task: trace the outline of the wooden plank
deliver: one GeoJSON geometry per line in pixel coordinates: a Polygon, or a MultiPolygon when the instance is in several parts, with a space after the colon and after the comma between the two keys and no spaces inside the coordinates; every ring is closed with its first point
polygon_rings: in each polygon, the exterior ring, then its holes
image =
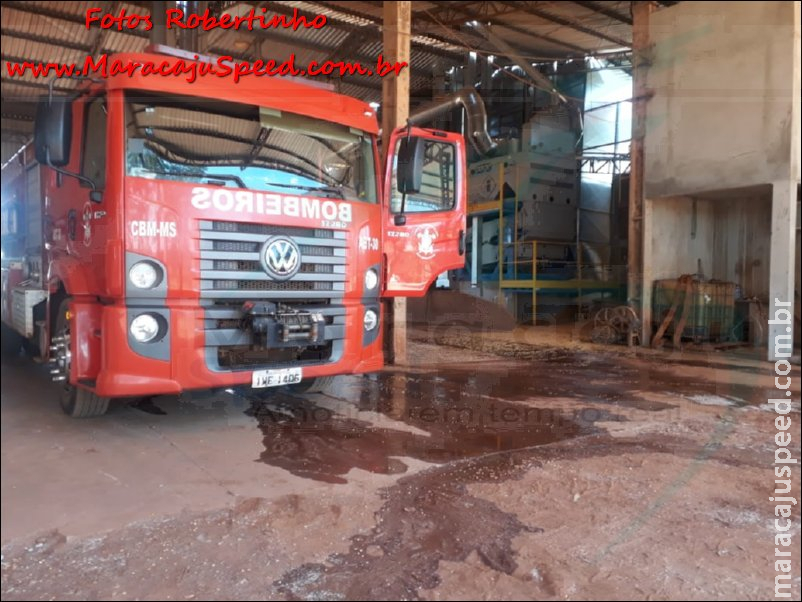
{"type": "MultiPolygon", "coordinates": [[[[383,51],[384,59],[389,62],[410,62],[411,23],[412,1],[383,2],[383,51]]],[[[382,128],[383,136],[382,153],[386,156],[389,138],[395,128],[405,124],[409,115],[410,68],[405,68],[398,76],[388,75],[382,79],[382,128]]],[[[385,303],[385,358],[388,363],[407,364],[407,302],[405,298],[398,298],[385,303]]]]}
{"type": "MultiPolygon", "coordinates": [[[[633,92],[632,123],[632,133],[630,147],[630,182],[628,224],[628,284],[627,297],[629,305],[637,310],[642,300],[642,288],[651,284],[642,282],[644,269],[643,258],[644,158],[644,140],[647,105],[646,107],[647,88],[646,83],[650,37],[649,32],[649,19],[653,9],[651,1],[637,1],[632,3],[633,24],[632,33],[633,92]]],[[[645,344],[648,339],[649,320],[642,320],[643,333],[641,339],[645,344]]],[[[647,312],[644,308],[640,317],[644,317],[647,312]]]]}
{"type": "Polygon", "coordinates": [[[658,348],[662,346],[663,341],[663,337],[668,328],[673,321],[678,308],[681,294],[685,290],[685,304],[690,294],[688,287],[692,287],[692,276],[685,275],[678,278],[678,284],[675,289],[671,306],[663,321],[651,341],[651,348],[658,348]]]}
{"type": "Polygon", "coordinates": [[[692,277],[688,276],[685,285],[685,293],[682,313],[680,319],[675,328],[673,336],[673,345],[675,349],[681,349],[681,344],[682,334],[687,323],[693,292],[693,281],[692,277]]]}

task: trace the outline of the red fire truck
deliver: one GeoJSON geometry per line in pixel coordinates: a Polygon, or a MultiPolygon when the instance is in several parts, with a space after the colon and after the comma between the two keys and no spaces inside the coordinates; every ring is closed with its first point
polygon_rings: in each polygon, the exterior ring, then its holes
{"type": "MultiPolygon", "coordinates": [[[[176,78],[125,74],[84,83],[73,96],[48,95],[40,101],[33,142],[5,165],[2,174],[2,337],[4,351],[18,352],[22,345],[39,361],[50,361],[52,378],[62,386],[61,406],[73,418],[104,414],[112,398],[175,394],[185,390],[245,386],[257,389],[289,384],[314,389],[332,375],[373,371],[382,368],[382,298],[423,295],[440,272],[464,266],[466,176],[464,138],[453,133],[410,127],[392,133],[384,169],[379,165],[377,118],[370,105],[314,84],[282,78],[242,78],[236,85],[228,78],[201,76],[191,84],[176,78]]],[[[174,61],[183,59],[145,54],[113,56],[123,61],[174,61]]]]}

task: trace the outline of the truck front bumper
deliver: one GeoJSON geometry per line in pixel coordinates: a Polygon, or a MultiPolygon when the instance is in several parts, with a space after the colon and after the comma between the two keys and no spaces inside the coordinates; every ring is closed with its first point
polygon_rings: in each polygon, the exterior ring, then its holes
{"type": "Polygon", "coordinates": [[[243,334],[236,328],[210,328],[211,321],[221,317],[212,315],[207,308],[177,302],[162,306],[129,304],[99,306],[93,303],[75,303],[72,314],[73,326],[73,356],[75,364],[71,380],[75,384],[93,389],[99,396],[118,397],[176,394],[180,391],[251,385],[254,370],[301,366],[303,379],[332,375],[378,371],[383,365],[380,303],[365,304],[358,300],[343,304],[336,324],[328,326],[330,336],[339,335],[332,347],[329,357],[320,361],[227,367],[219,365],[217,350],[222,344],[238,345],[245,342],[243,334]],[[158,319],[160,327],[167,329],[149,343],[138,343],[131,335],[131,322],[142,313],[149,313],[158,319]],[[364,318],[366,309],[378,311],[380,318],[374,333],[365,333],[364,318]]]}

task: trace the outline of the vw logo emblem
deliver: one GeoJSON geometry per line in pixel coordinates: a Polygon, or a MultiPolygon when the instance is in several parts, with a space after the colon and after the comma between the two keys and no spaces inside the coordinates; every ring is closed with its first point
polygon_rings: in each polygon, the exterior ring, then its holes
{"type": "Polygon", "coordinates": [[[301,266],[301,253],[297,244],[292,240],[286,237],[278,236],[268,239],[263,245],[260,255],[262,264],[267,274],[275,280],[283,281],[292,278],[299,270],[301,266]]]}

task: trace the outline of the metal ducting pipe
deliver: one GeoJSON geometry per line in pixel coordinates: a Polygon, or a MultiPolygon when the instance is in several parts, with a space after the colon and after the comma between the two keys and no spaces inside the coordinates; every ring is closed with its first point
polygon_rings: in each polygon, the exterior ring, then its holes
{"type": "Polygon", "coordinates": [[[556,86],[544,75],[532,66],[531,62],[525,59],[516,51],[502,38],[494,33],[489,26],[473,21],[472,26],[483,35],[505,56],[511,60],[525,72],[533,81],[537,86],[547,91],[562,103],[571,106],[567,98],[557,90],[556,86]]]}
{"type": "Polygon", "coordinates": [[[600,254],[595,247],[583,240],[580,244],[585,253],[589,258],[595,276],[597,280],[602,281],[608,280],[605,276],[602,259],[600,254]]]}
{"type": "Polygon", "coordinates": [[[481,154],[485,155],[494,150],[497,146],[496,142],[491,138],[487,130],[487,115],[484,103],[480,95],[474,89],[466,88],[449,95],[441,100],[434,101],[419,108],[409,115],[408,121],[413,125],[421,125],[431,121],[451,108],[461,105],[465,109],[469,132],[468,139],[481,154]]]}

